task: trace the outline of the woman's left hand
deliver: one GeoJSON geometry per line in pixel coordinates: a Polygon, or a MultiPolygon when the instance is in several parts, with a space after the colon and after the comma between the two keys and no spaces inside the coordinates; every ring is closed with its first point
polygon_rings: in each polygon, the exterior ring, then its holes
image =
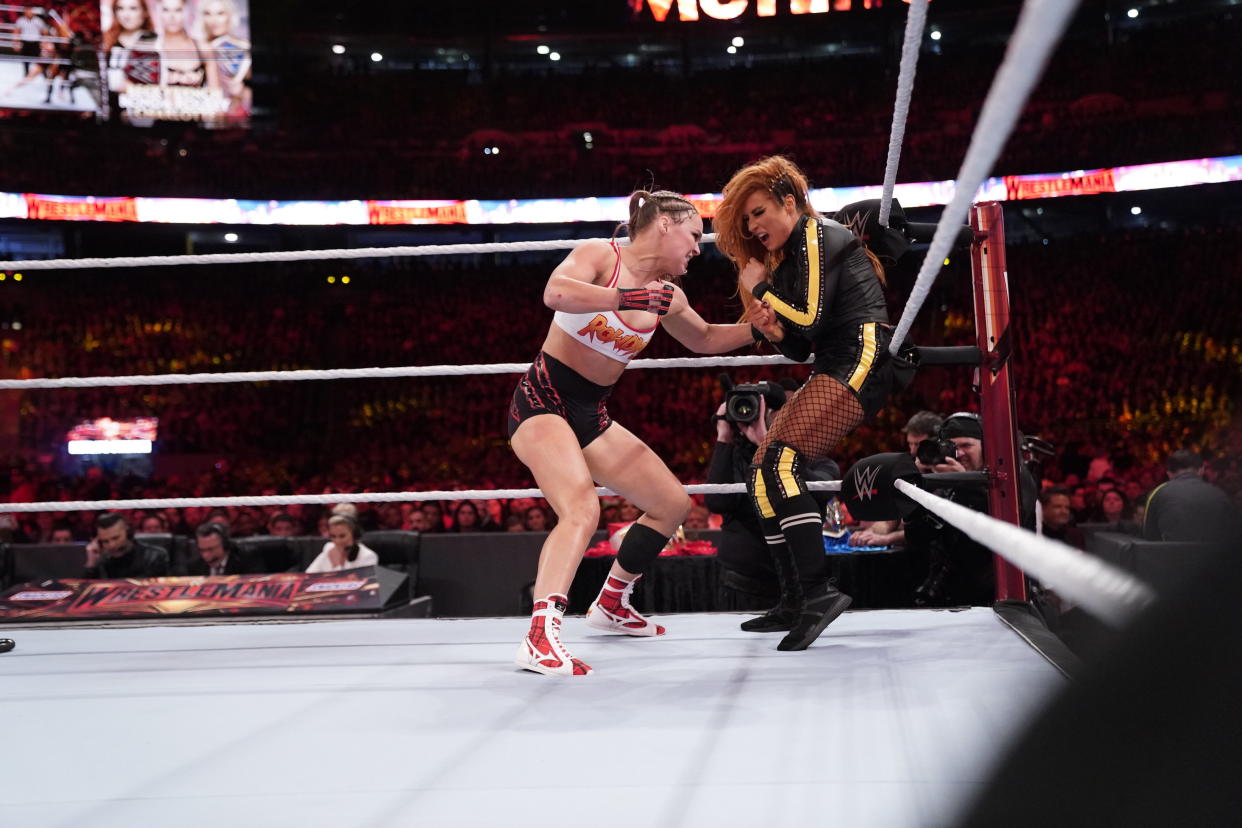
{"type": "Polygon", "coordinates": [[[771,342],[780,342],[784,337],[784,328],[772,307],[765,302],[756,300],[750,303],[747,313],[748,321],[771,342]]]}
{"type": "Polygon", "coordinates": [[[739,274],[739,280],[744,289],[749,292],[753,291],[754,287],[761,282],[766,280],[768,275],[766,267],[758,260],[750,259],[741,270],[739,274]]]}

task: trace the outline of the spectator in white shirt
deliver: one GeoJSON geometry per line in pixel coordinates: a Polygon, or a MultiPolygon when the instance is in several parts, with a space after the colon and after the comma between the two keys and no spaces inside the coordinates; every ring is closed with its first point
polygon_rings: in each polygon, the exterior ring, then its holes
{"type": "Polygon", "coordinates": [[[328,519],[328,534],[329,540],[324,546],[322,551],[305,571],[311,573],[339,571],[378,565],[378,555],[360,542],[361,530],[357,521],[348,515],[336,514],[328,519]]]}

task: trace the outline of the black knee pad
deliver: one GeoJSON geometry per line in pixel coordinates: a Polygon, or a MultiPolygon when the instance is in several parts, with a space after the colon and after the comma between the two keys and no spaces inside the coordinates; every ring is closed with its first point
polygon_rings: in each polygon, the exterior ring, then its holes
{"type": "Polygon", "coordinates": [[[635,574],[643,574],[659,555],[667,543],[669,538],[643,524],[634,523],[627,529],[621,547],[618,551],[616,561],[626,571],[635,574]]]}

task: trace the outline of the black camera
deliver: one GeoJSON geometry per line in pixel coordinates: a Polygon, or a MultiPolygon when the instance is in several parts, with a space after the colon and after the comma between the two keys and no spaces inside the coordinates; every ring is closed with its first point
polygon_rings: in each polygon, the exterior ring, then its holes
{"type": "Polygon", "coordinates": [[[772,383],[764,381],[757,383],[745,383],[736,385],[727,391],[726,395],[725,420],[742,426],[756,421],[760,415],[762,397],[773,395],[772,383]]]}
{"type": "Polygon", "coordinates": [[[930,437],[919,442],[916,451],[916,458],[923,464],[930,467],[944,463],[948,458],[956,458],[956,446],[951,440],[941,437],[930,437]]]}

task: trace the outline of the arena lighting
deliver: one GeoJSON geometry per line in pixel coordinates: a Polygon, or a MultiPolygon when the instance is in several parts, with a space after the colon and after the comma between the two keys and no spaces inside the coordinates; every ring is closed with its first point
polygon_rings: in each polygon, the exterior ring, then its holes
{"type": "Polygon", "coordinates": [[[538,54],[543,55],[548,55],[551,50],[547,45],[539,45],[536,50],[538,54]]]}
{"type": "Polygon", "coordinates": [[[1130,207],[1130,213],[1133,215],[1140,215],[1142,212],[1142,208],[1138,205],[1130,207]]]}
{"type": "Polygon", "coordinates": [[[23,280],[23,275],[21,272],[13,273],[13,280],[19,282],[23,280]]]}
{"type": "Polygon", "coordinates": [[[333,53],[337,55],[341,55],[345,53],[346,50],[344,45],[340,44],[334,44],[331,48],[333,53]]]}
{"type": "Polygon", "coordinates": [[[942,38],[942,33],[938,30],[932,30],[930,34],[930,38],[934,41],[938,41],[942,38]]]}
{"type": "Polygon", "coordinates": [[[743,37],[739,36],[732,37],[731,45],[739,48],[743,47],[745,42],[743,37]]]}
{"type": "Polygon", "coordinates": [[[342,276],[341,279],[342,284],[349,284],[350,282],[350,277],[346,275],[347,276],[342,276]]]}
{"type": "Polygon", "coordinates": [[[1131,19],[1137,18],[1139,15],[1139,10],[1136,8],[1132,8],[1127,11],[1127,17],[1131,19]]]}
{"type": "Polygon", "coordinates": [[[330,284],[335,284],[336,280],[336,276],[327,276],[326,281],[330,284]]]}
{"type": "Polygon", "coordinates": [[[224,234],[224,239],[226,242],[233,243],[238,241],[239,237],[236,233],[229,232],[224,234]]]}
{"type": "Polygon", "coordinates": [[[554,61],[558,61],[561,59],[561,55],[557,52],[553,51],[548,56],[550,60],[554,61]]]}
{"type": "Polygon", "coordinates": [[[732,54],[736,54],[738,50],[736,46],[731,45],[726,48],[727,53],[732,54]]]}
{"type": "Polygon", "coordinates": [[[382,53],[378,52],[371,52],[370,59],[374,62],[378,62],[382,61],[383,57],[382,53]]]}
{"type": "Polygon", "coordinates": [[[117,440],[70,440],[67,444],[68,453],[72,455],[129,454],[152,454],[152,440],[117,440]]]}

